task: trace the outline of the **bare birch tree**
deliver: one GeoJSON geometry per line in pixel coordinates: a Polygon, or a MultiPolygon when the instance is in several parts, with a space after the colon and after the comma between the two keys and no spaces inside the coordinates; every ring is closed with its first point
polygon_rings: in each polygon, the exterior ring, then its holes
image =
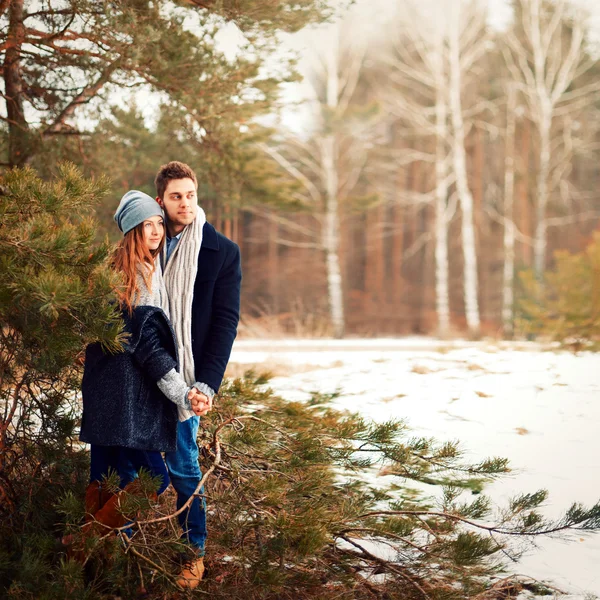
{"type": "MultiPolygon", "coordinates": [[[[435,218],[436,304],[436,310],[438,318],[438,334],[443,337],[449,335],[450,323],[449,284],[448,241],[448,229],[450,218],[448,212],[447,201],[449,189],[449,157],[447,148],[448,128],[447,116],[448,106],[446,91],[446,85],[447,79],[444,67],[444,50],[443,37],[439,36],[434,52],[431,56],[435,86],[435,120],[436,142],[435,175],[436,179],[435,202],[435,218]]],[[[440,31],[438,20],[436,30],[440,31]]]]}
{"type": "Polygon", "coordinates": [[[381,97],[386,110],[402,130],[410,131],[412,135],[432,140],[433,151],[429,152],[412,148],[394,148],[389,160],[393,166],[403,166],[412,162],[421,161],[433,165],[435,181],[432,191],[416,196],[405,191],[394,194],[400,201],[408,204],[423,203],[432,203],[435,209],[435,268],[436,312],[438,324],[438,333],[441,337],[448,335],[450,327],[448,242],[448,226],[450,219],[448,208],[448,199],[450,183],[450,160],[449,145],[447,78],[444,16],[434,10],[433,19],[426,8],[414,2],[406,4],[396,17],[388,34],[388,48],[381,59],[387,76],[382,78],[377,92],[381,97]]]}
{"type": "Polygon", "coordinates": [[[513,331],[514,285],[515,257],[515,226],[513,213],[514,199],[516,114],[517,107],[515,86],[509,83],[507,93],[505,147],[504,209],[504,232],[503,245],[504,253],[502,318],[504,335],[511,335],[513,331]]]}
{"type": "MultiPolygon", "coordinates": [[[[325,219],[322,242],[326,257],[328,294],[331,320],[335,338],[343,338],[345,327],[342,277],[340,265],[340,223],[339,202],[340,184],[338,172],[338,162],[339,144],[333,131],[330,127],[328,133],[321,139],[316,140],[320,150],[322,173],[325,195],[325,219]]],[[[335,36],[334,42],[326,52],[325,71],[325,98],[318,101],[316,118],[320,130],[327,129],[327,118],[335,115],[337,109],[344,109],[340,104],[340,89],[343,85],[340,80],[339,47],[339,27],[334,27],[335,36]],[[328,114],[324,114],[324,108],[328,114]]],[[[354,88],[358,79],[358,73],[364,57],[363,51],[353,67],[356,74],[353,86],[354,88]]],[[[351,95],[355,89],[348,88],[351,95]]]]}
{"type": "Polygon", "coordinates": [[[478,294],[478,274],[473,207],[473,197],[469,186],[465,145],[467,130],[463,113],[462,93],[467,81],[467,76],[486,50],[489,43],[487,32],[486,15],[481,3],[476,0],[466,0],[452,4],[448,13],[449,104],[452,127],[452,151],[454,176],[462,214],[462,242],[464,265],[464,297],[467,326],[471,335],[478,335],[480,330],[480,318],[478,294]]]}
{"type": "Polygon", "coordinates": [[[365,140],[364,120],[349,114],[352,99],[357,89],[366,54],[366,40],[347,31],[351,23],[338,24],[331,27],[331,33],[326,48],[316,55],[311,67],[312,71],[306,79],[311,84],[311,124],[312,133],[308,139],[289,133],[282,136],[279,145],[262,145],[263,149],[291,176],[301,184],[301,200],[315,214],[320,225],[320,237],[313,244],[324,252],[326,269],[329,311],[333,334],[337,339],[343,337],[345,332],[344,289],[340,257],[340,204],[350,196],[358,183],[367,161],[368,145],[365,140]],[[343,27],[346,34],[345,40],[341,40],[340,31],[343,27]]]}
{"type": "Polygon", "coordinates": [[[548,206],[553,194],[565,180],[571,168],[574,148],[573,139],[573,124],[578,112],[597,98],[600,87],[598,83],[578,84],[583,76],[597,61],[587,53],[585,45],[586,23],[586,13],[569,0],[518,0],[516,14],[519,21],[507,37],[509,49],[505,54],[508,66],[529,107],[529,117],[537,129],[538,137],[538,169],[535,200],[534,269],[537,277],[541,278],[546,267],[548,215],[548,206]]]}
{"type": "MultiPolygon", "coordinates": [[[[401,35],[392,37],[393,54],[387,60],[392,70],[391,85],[387,82],[381,93],[392,113],[422,135],[433,136],[435,152],[429,159],[435,166],[435,187],[431,195],[435,208],[436,306],[439,334],[448,333],[450,317],[448,284],[448,227],[453,211],[449,201],[450,187],[454,182],[462,213],[462,242],[464,258],[464,288],[465,312],[469,331],[476,336],[480,327],[477,267],[473,213],[473,200],[467,176],[465,141],[471,123],[465,124],[462,96],[467,80],[465,76],[485,51],[488,40],[486,33],[485,12],[478,2],[462,1],[451,6],[434,0],[430,2],[412,2],[402,7],[401,35]]],[[[414,160],[423,160],[423,155],[414,155],[414,160]]]]}

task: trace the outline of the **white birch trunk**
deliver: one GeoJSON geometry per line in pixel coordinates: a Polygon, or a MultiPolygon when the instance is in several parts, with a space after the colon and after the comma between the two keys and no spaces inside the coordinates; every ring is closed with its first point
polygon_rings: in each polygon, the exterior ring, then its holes
{"type": "Polygon", "coordinates": [[[561,0],[548,4],[543,0],[520,0],[523,18],[524,41],[510,35],[508,39],[512,52],[512,69],[518,73],[522,80],[522,90],[531,108],[531,118],[536,125],[539,135],[539,170],[536,191],[536,220],[533,244],[534,252],[534,270],[537,278],[542,281],[546,265],[547,243],[547,219],[548,205],[554,189],[561,178],[560,173],[571,159],[572,151],[563,152],[558,165],[553,156],[561,156],[560,137],[551,138],[554,124],[564,122],[570,110],[579,111],[583,102],[593,101],[598,91],[595,86],[588,87],[586,93],[572,96],[569,91],[575,79],[586,73],[594,64],[593,58],[588,56],[585,49],[585,11],[580,12],[573,3],[561,0]],[[566,34],[570,37],[569,48],[564,43],[566,34]],[[560,102],[560,115],[556,108],[560,102]]]}
{"type": "Polygon", "coordinates": [[[436,72],[436,164],[435,172],[436,178],[435,203],[435,251],[436,269],[435,273],[436,285],[436,309],[438,320],[438,333],[441,337],[445,337],[449,334],[450,324],[449,292],[448,237],[448,221],[446,212],[448,192],[448,169],[446,145],[448,131],[447,122],[447,90],[444,63],[444,53],[443,37],[440,36],[441,43],[436,46],[435,66],[436,72]]]}
{"type": "Polygon", "coordinates": [[[550,163],[551,157],[550,152],[551,142],[552,108],[543,110],[539,125],[540,142],[539,159],[539,170],[537,186],[536,223],[534,238],[534,269],[536,277],[541,281],[544,275],[546,260],[547,236],[547,227],[546,218],[549,195],[548,190],[548,185],[550,174],[550,163]]]}
{"type": "Polygon", "coordinates": [[[504,203],[504,258],[503,281],[503,302],[502,313],[503,329],[505,336],[511,336],[513,332],[514,282],[515,256],[515,227],[513,215],[514,197],[514,177],[515,169],[514,164],[516,117],[516,92],[512,85],[508,91],[505,162],[504,203]]]}
{"type": "Polygon", "coordinates": [[[345,328],[342,281],[339,253],[339,239],[338,182],[335,157],[336,145],[334,136],[330,135],[322,141],[322,164],[325,176],[326,192],[325,205],[325,223],[323,233],[323,245],[325,249],[330,316],[334,337],[343,338],[345,328]]]}
{"type": "Polygon", "coordinates": [[[462,111],[461,90],[461,69],[459,36],[460,32],[460,9],[457,5],[451,13],[452,24],[449,29],[449,47],[450,81],[449,89],[450,99],[449,103],[453,128],[452,143],[453,163],[455,180],[462,213],[462,243],[464,262],[464,295],[467,326],[471,335],[478,336],[480,329],[480,320],[478,300],[478,280],[473,211],[473,198],[468,185],[465,146],[465,131],[462,111]]]}
{"type": "MultiPolygon", "coordinates": [[[[340,234],[338,196],[339,192],[339,180],[337,170],[337,146],[335,136],[329,133],[322,141],[321,159],[325,186],[325,223],[323,233],[323,244],[326,255],[326,265],[330,316],[334,337],[343,338],[345,331],[345,323],[343,293],[343,283],[339,257],[340,234]]],[[[328,51],[327,60],[327,76],[326,103],[328,108],[334,109],[338,106],[340,92],[338,70],[338,40],[336,39],[328,51]]]]}
{"type": "Polygon", "coordinates": [[[529,37],[532,45],[534,62],[535,86],[539,113],[536,117],[538,125],[540,138],[539,159],[539,169],[537,185],[536,210],[536,224],[534,238],[534,271],[538,280],[542,279],[545,268],[546,244],[546,216],[548,200],[548,180],[550,173],[550,132],[552,124],[553,107],[551,100],[551,88],[546,79],[547,71],[548,49],[544,45],[542,30],[542,0],[531,0],[529,22],[530,26],[529,37]]]}

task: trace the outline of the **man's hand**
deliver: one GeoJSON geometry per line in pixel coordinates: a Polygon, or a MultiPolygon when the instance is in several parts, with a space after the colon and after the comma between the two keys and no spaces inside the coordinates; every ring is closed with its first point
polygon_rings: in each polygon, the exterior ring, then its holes
{"type": "Polygon", "coordinates": [[[198,416],[203,416],[209,412],[212,408],[212,399],[207,396],[196,388],[193,386],[188,394],[188,398],[191,404],[193,412],[198,416]]]}

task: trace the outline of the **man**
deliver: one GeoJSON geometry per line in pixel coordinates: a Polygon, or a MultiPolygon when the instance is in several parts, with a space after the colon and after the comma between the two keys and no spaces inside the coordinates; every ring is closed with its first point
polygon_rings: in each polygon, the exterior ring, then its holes
{"type": "MultiPolygon", "coordinates": [[[[167,225],[167,241],[163,255],[164,278],[169,298],[170,318],[176,333],[183,376],[189,385],[193,385],[203,393],[204,414],[212,408],[213,396],[219,389],[231,351],[239,319],[241,278],[240,253],[237,245],[217,231],[205,219],[204,212],[197,202],[197,177],[189,166],[179,162],[170,162],[159,169],[155,181],[158,202],[165,212],[167,225]]],[[[196,440],[200,417],[180,410],[176,451],[167,453],[165,457],[172,483],[177,493],[177,509],[181,508],[195,492],[202,476],[198,461],[198,448],[196,440]]],[[[204,571],[203,559],[206,536],[206,505],[204,499],[195,498],[190,507],[178,517],[183,530],[183,540],[191,551],[191,556],[177,579],[181,588],[194,589],[202,578],[204,571]]]]}

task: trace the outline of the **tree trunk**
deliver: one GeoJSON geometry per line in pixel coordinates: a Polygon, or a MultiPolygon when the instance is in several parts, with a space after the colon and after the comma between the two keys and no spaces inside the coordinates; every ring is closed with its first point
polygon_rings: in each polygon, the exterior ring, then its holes
{"type": "Polygon", "coordinates": [[[9,23],[7,41],[7,46],[3,68],[3,72],[8,126],[8,149],[9,153],[8,160],[10,166],[23,166],[30,157],[30,136],[29,127],[24,114],[23,97],[23,81],[21,75],[21,49],[25,34],[23,21],[24,13],[24,0],[12,0],[9,4],[9,23]]]}
{"type": "Polygon", "coordinates": [[[436,181],[435,204],[435,270],[436,292],[436,310],[438,322],[438,335],[445,337],[449,334],[450,322],[449,295],[448,239],[447,198],[448,194],[448,172],[446,144],[447,134],[447,107],[445,78],[443,74],[443,47],[441,45],[439,59],[439,78],[436,93],[436,166],[435,171],[436,181]]]}
{"type": "MultiPolygon", "coordinates": [[[[339,256],[340,236],[339,207],[339,180],[337,170],[338,157],[336,140],[334,134],[327,134],[322,141],[321,163],[322,162],[325,192],[325,222],[323,234],[323,244],[326,256],[326,266],[330,317],[334,338],[343,338],[345,331],[345,324],[343,294],[343,282],[339,256]]],[[[332,112],[339,104],[340,85],[338,72],[339,64],[338,46],[339,40],[337,34],[327,55],[326,105],[332,112]]],[[[332,118],[329,114],[325,118],[332,118]]]]}
{"type": "MultiPolygon", "coordinates": [[[[393,225],[394,231],[392,240],[393,272],[393,302],[397,305],[401,305],[403,298],[403,291],[404,231],[406,226],[405,217],[405,211],[401,202],[394,202],[393,213],[394,214],[393,225]]],[[[397,192],[408,189],[408,168],[402,166],[398,171],[396,178],[396,186],[397,192]]]]}
{"type": "Polygon", "coordinates": [[[240,211],[237,207],[233,210],[232,223],[232,234],[231,239],[239,245],[241,244],[240,235],[240,211]]]}
{"type": "Polygon", "coordinates": [[[508,96],[507,114],[505,163],[504,206],[504,259],[503,282],[503,298],[502,317],[504,334],[508,337],[512,336],[513,330],[514,282],[515,248],[515,229],[513,209],[514,201],[514,176],[515,168],[514,163],[516,118],[515,114],[516,106],[516,90],[511,86],[508,96]]]}
{"type": "Polygon", "coordinates": [[[456,180],[456,185],[462,212],[462,243],[464,259],[464,293],[466,318],[468,330],[473,337],[479,335],[480,327],[480,320],[478,300],[478,280],[473,211],[473,198],[468,185],[465,146],[465,130],[462,112],[461,89],[461,72],[459,38],[460,32],[459,28],[460,12],[457,8],[452,14],[455,22],[449,27],[450,97],[450,108],[453,127],[452,145],[454,173],[456,180]]]}
{"type": "Polygon", "coordinates": [[[336,145],[334,136],[328,134],[323,141],[322,161],[325,175],[326,191],[325,222],[323,240],[323,245],[325,249],[330,316],[334,337],[339,338],[344,337],[345,327],[342,282],[342,276],[340,266],[339,249],[340,237],[338,195],[338,181],[335,158],[336,152],[336,145]]]}
{"type": "MultiPolygon", "coordinates": [[[[385,273],[384,250],[385,221],[382,215],[385,205],[381,204],[380,206],[374,207],[367,211],[366,270],[367,289],[369,297],[369,303],[372,308],[372,313],[377,316],[377,321],[381,316],[381,309],[385,299],[385,273]]],[[[374,327],[378,329],[378,324],[374,322],[374,327]]]]}
{"type": "Polygon", "coordinates": [[[273,315],[278,315],[280,312],[280,308],[278,284],[280,280],[279,255],[279,246],[278,242],[279,234],[279,224],[275,219],[271,219],[268,226],[269,230],[268,240],[267,263],[268,283],[267,281],[270,303],[270,309],[273,315]]]}
{"type": "MultiPolygon", "coordinates": [[[[521,232],[526,236],[533,239],[533,233],[531,223],[531,213],[529,189],[530,175],[530,157],[531,135],[531,122],[529,118],[525,118],[523,122],[519,145],[521,164],[519,168],[519,176],[515,186],[517,194],[517,211],[520,217],[517,221],[521,232]]],[[[532,248],[531,244],[525,243],[521,243],[521,260],[528,266],[532,266],[532,248]]]]}
{"type": "Polygon", "coordinates": [[[540,135],[539,170],[537,186],[536,209],[536,221],[534,243],[534,269],[537,279],[542,280],[544,273],[546,260],[547,232],[546,217],[548,201],[548,183],[550,172],[550,162],[551,158],[550,153],[551,141],[552,109],[548,107],[544,107],[540,120],[539,131],[540,135]]]}

